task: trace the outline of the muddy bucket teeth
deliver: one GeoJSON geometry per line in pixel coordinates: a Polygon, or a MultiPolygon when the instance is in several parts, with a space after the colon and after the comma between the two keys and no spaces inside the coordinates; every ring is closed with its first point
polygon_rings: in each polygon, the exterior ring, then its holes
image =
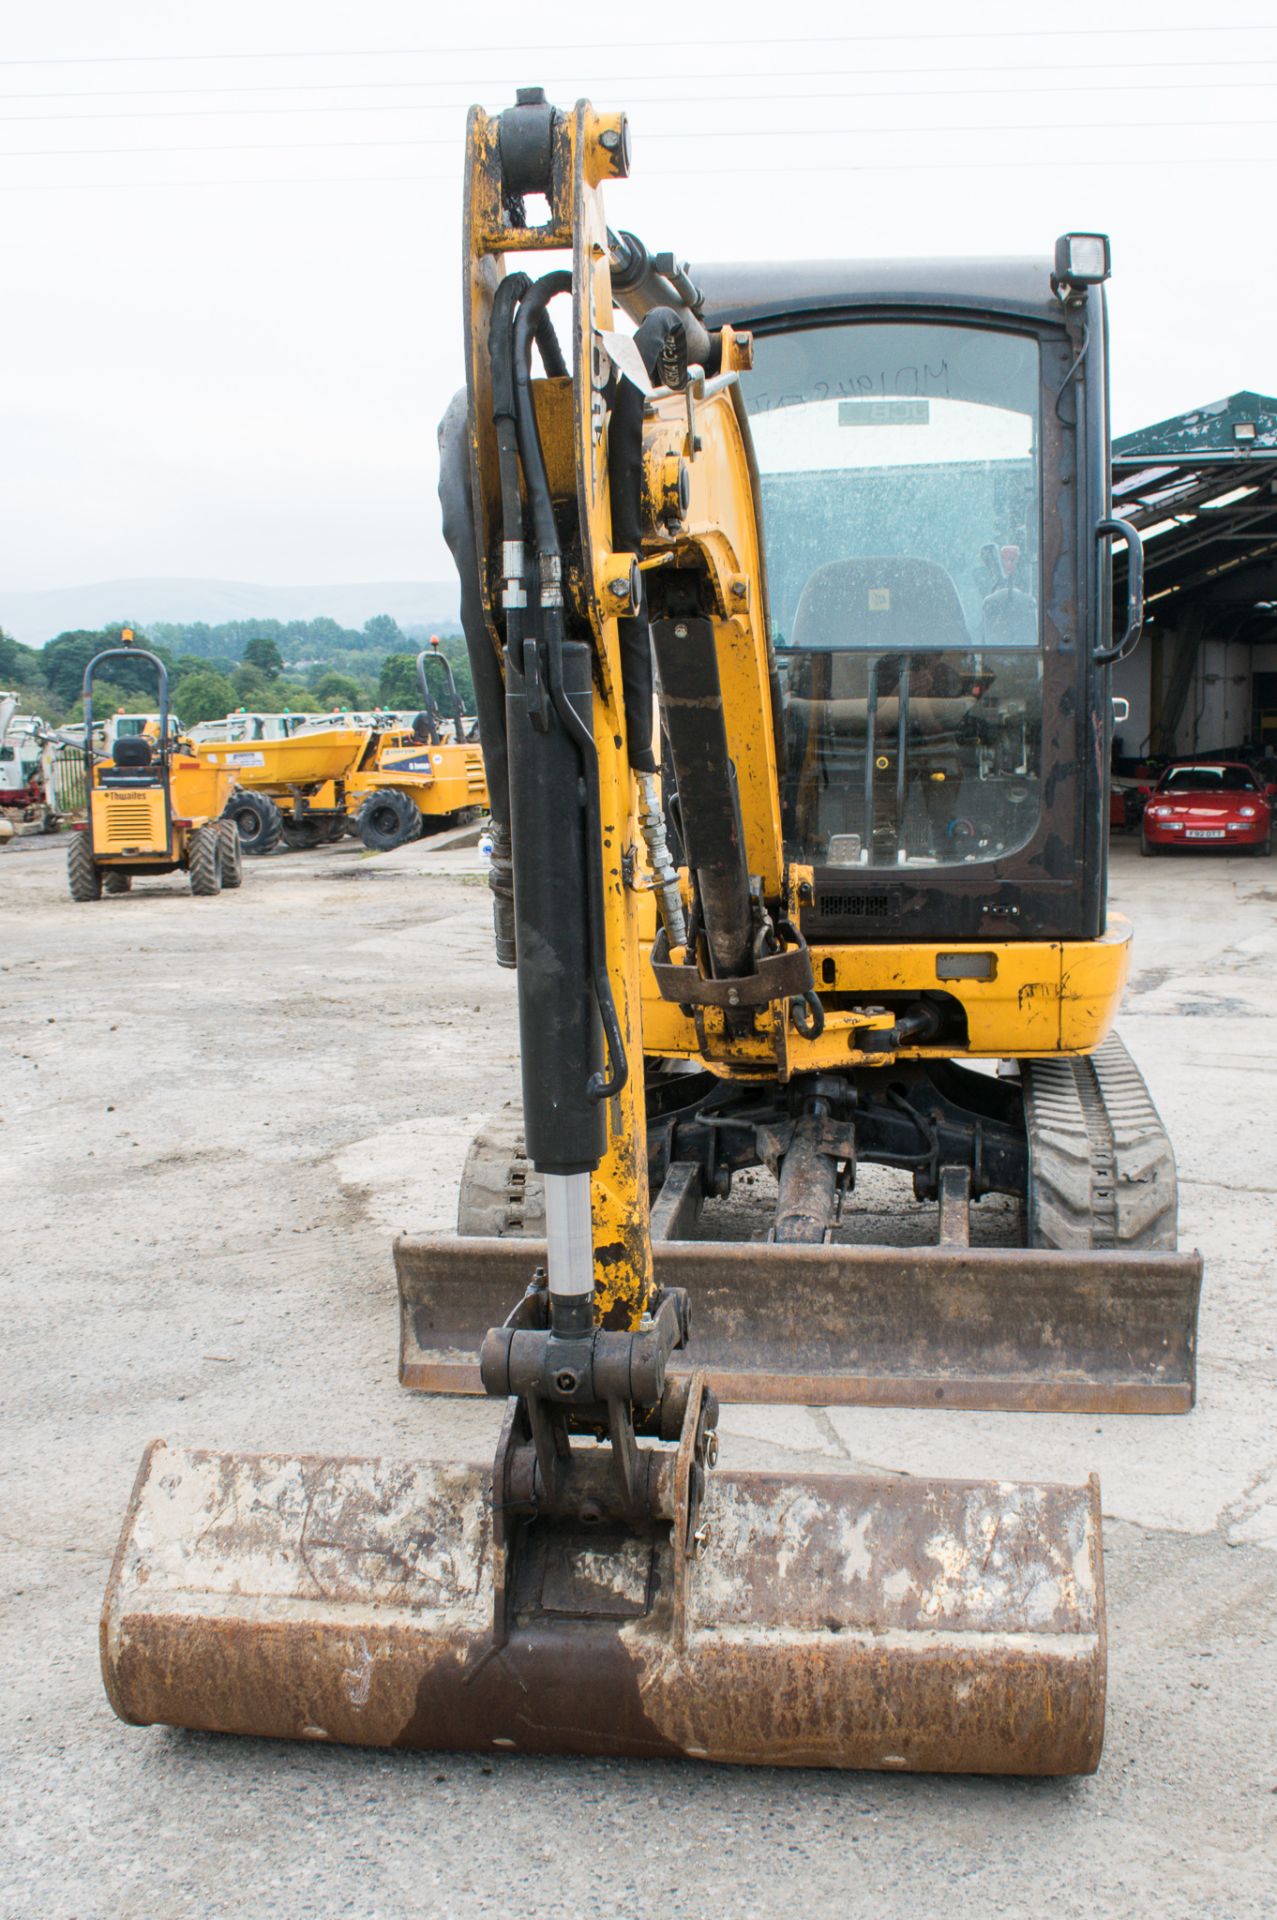
{"type": "Polygon", "coordinates": [[[1104,1718],[1105,1642],[1098,1488],[717,1470],[709,1475],[694,1545],[679,1541],[677,1523],[622,1530],[540,1518],[528,1524],[512,1562],[492,1538],[489,1468],[408,1461],[191,1451],[156,1442],[144,1458],[112,1571],[101,1624],[104,1677],[115,1712],[129,1722],[370,1746],[699,1759],[750,1764],[1026,1774],[1089,1773],[1099,1760],[1104,1718]]]}

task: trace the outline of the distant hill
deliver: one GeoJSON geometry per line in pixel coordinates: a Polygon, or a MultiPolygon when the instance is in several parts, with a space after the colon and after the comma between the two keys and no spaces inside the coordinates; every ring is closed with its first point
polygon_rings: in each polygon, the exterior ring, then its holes
{"type": "Polygon", "coordinates": [[[153,622],[206,622],[211,625],[244,618],[311,619],[327,616],[348,627],[358,627],[377,614],[388,614],[402,626],[454,624],[460,609],[455,581],[412,581],[283,586],[230,581],[179,579],[119,579],[68,588],[21,592],[0,591],[0,628],[22,643],[38,647],[61,632],[79,629],[95,630],[113,622],[132,621],[144,627],[153,622]]]}

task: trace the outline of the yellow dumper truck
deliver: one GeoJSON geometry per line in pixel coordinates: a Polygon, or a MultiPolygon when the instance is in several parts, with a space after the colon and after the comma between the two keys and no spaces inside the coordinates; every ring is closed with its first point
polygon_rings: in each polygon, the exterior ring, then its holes
{"type": "Polygon", "coordinates": [[[202,743],[196,750],[203,765],[232,774],[236,784],[225,814],[235,824],[245,853],[268,854],[282,839],[292,848],[304,848],[338,840],[352,830],[370,850],[387,851],[472,809],[487,809],[488,793],[481,748],[466,733],[450,670],[448,676],[454,712],[450,736],[429,693],[423,652],[418,668],[427,703],[411,727],[341,726],[303,730],[282,738],[202,743]]]}
{"type": "Polygon", "coordinates": [[[86,821],[74,828],[68,846],[68,883],[73,900],[85,902],[130,891],[134,877],[185,870],[193,895],[210,896],[241,885],[242,871],[239,839],[234,820],[222,817],[233,783],[229,771],[208,764],[170,730],[167,670],[155,655],[132,645],[104,650],[87,664],[83,684],[85,781],[87,793],[86,821]],[[159,693],[159,720],[155,739],[144,734],[117,736],[110,757],[98,758],[93,746],[92,682],[103,663],[121,658],[146,661],[155,669],[159,693]]]}

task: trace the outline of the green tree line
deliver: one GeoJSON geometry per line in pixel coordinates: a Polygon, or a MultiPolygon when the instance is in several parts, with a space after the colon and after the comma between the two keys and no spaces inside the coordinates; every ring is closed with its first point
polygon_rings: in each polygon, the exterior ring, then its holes
{"type": "MultiPolygon", "coordinates": [[[[158,655],[168,671],[172,706],[184,726],[219,719],[240,708],[273,711],[385,706],[413,708],[420,704],[415,643],[389,615],[377,615],[358,633],[325,618],[308,622],[240,621],[217,627],[156,623],[149,629],[134,628],[134,643],[158,655]]],[[[17,690],[22,710],[39,712],[54,725],[82,718],[81,688],[86,664],[98,653],[121,644],[121,623],[100,629],[66,631],[39,649],[25,646],[0,631],[0,688],[17,690]]],[[[155,676],[147,661],[114,660],[94,681],[94,712],[153,710],[156,700],[155,676]]],[[[440,649],[450,660],[465,710],[473,712],[473,691],[464,642],[458,633],[440,636],[440,649]]],[[[439,699],[438,675],[431,682],[439,699]]]]}

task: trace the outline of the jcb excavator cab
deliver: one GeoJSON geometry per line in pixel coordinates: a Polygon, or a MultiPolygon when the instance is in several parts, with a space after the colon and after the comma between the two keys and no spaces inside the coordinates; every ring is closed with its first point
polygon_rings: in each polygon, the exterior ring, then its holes
{"type": "Polygon", "coordinates": [[[83,680],[84,756],[87,809],[85,822],[74,830],[68,846],[68,883],[73,900],[85,902],[130,891],[134,878],[186,870],[193,895],[211,895],[240,886],[242,872],[238,832],[233,822],[219,818],[234,784],[230,773],[200,762],[170,724],[167,672],[160,658],[132,645],[105,650],[87,663],[83,680]],[[132,733],[117,729],[110,758],[100,758],[94,748],[93,681],[106,662],[122,659],[145,662],[156,672],[159,711],[157,726],[132,733]]]}
{"type": "Polygon", "coordinates": [[[1110,602],[1106,341],[1102,287],[1108,256],[1098,236],[1067,236],[1058,261],[866,262],[708,268],[700,277],[708,329],[729,325],[753,334],[753,365],[739,374],[759,472],[772,630],[786,708],[785,832],[790,859],[811,866],[808,937],[885,941],[1096,938],[1104,933],[1110,602]]]}

